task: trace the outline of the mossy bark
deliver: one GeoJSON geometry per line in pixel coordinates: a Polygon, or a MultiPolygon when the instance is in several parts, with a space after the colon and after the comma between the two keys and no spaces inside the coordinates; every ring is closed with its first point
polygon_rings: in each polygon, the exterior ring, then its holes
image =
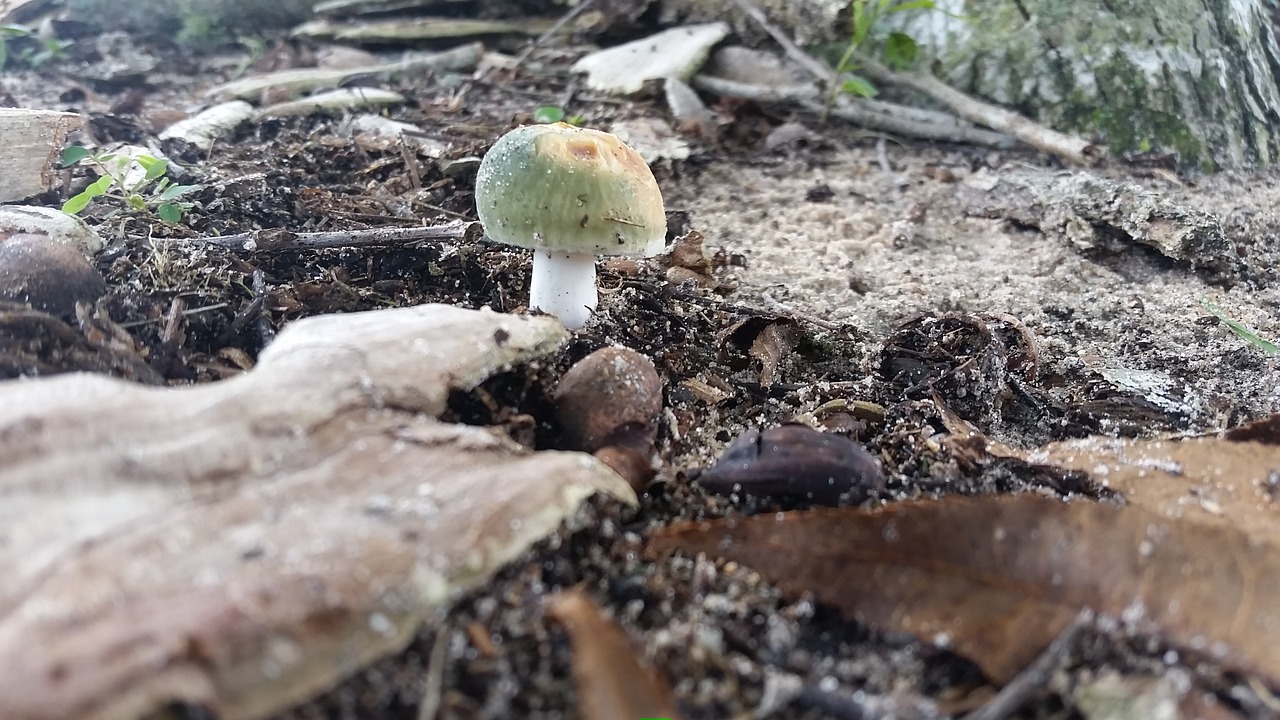
{"type": "Polygon", "coordinates": [[[937,56],[933,71],[952,85],[1027,114],[1059,130],[1099,135],[1114,153],[1154,150],[1176,150],[1183,166],[1207,169],[1272,165],[1280,154],[1280,56],[1272,26],[1272,8],[1263,0],[1083,0],[1066,4],[1053,0],[974,0],[951,2],[950,10],[968,17],[965,22],[938,12],[916,14],[904,28],[937,56]]]}

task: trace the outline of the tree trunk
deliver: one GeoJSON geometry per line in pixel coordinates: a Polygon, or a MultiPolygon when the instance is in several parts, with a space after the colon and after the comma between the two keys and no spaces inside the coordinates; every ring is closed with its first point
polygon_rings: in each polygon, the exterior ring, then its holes
{"type": "Polygon", "coordinates": [[[1271,164],[1277,160],[1280,116],[1280,55],[1273,32],[1271,4],[1262,0],[1097,0],[1064,4],[1055,0],[960,0],[947,4],[971,18],[966,23],[938,12],[914,14],[905,29],[938,58],[934,71],[954,86],[1023,112],[1059,130],[1099,134],[1114,153],[1154,150],[1175,150],[1184,166],[1210,169],[1271,164]]]}
{"type": "MultiPolygon", "coordinates": [[[[1272,27],[1275,0],[1084,0],[938,0],[939,10],[910,12],[888,17],[878,30],[903,29],[935,58],[929,69],[953,87],[1023,113],[1058,130],[1099,137],[1114,154],[1151,150],[1176,151],[1183,166],[1210,169],[1272,165],[1280,154],[1280,54],[1272,27]]],[[[797,0],[781,8],[777,2],[756,2],[802,43],[843,41],[849,36],[846,12],[830,22],[833,0],[797,0]]],[[[726,15],[723,0],[663,0],[667,15],[698,19],[718,4],[721,18],[726,15]]],[[[737,30],[746,24],[735,11],[727,15],[737,30]]],[[[758,38],[758,28],[750,28],[745,37],[758,38]]]]}

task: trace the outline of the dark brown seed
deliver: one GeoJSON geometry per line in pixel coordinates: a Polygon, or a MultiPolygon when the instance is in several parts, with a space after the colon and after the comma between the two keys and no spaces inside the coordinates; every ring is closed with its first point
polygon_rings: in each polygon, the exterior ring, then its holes
{"type": "Polygon", "coordinates": [[[839,435],[823,433],[801,425],[786,425],[763,430],[749,428],[730,444],[716,463],[696,479],[701,484],[714,493],[743,492],[758,496],[804,499],[823,506],[859,502],[867,496],[869,490],[883,488],[884,478],[878,462],[859,444],[839,435]]]}
{"type": "Polygon", "coordinates": [[[556,418],[562,428],[567,446],[593,453],[604,445],[609,435],[623,426],[649,427],[662,409],[663,401],[662,382],[652,362],[642,354],[626,348],[605,348],[595,352],[578,362],[565,373],[555,391],[556,418]]]}
{"type": "Polygon", "coordinates": [[[73,317],[77,301],[94,302],[106,292],[106,286],[103,277],[76,248],[36,234],[15,234],[6,238],[0,238],[0,300],[24,303],[37,310],[61,317],[73,317]]]}

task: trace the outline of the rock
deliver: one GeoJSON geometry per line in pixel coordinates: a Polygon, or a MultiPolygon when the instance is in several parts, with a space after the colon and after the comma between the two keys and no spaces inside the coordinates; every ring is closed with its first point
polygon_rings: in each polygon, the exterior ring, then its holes
{"type": "Polygon", "coordinates": [[[26,304],[35,309],[65,318],[74,316],[77,302],[94,302],[106,292],[105,279],[77,248],[67,244],[57,242],[44,235],[28,234],[16,234],[0,241],[0,299],[26,304]]]}
{"type": "Polygon", "coordinates": [[[102,250],[104,243],[98,233],[78,218],[64,213],[57,209],[34,206],[0,206],[0,236],[21,233],[42,234],[54,241],[72,246],[88,257],[102,250]]]}
{"type": "Polygon", "coordinates": [[[615,94],[632,94],[640,91],[645,81],[675,77],[686,80],[693,76],[707,59],[712,47],[728,34],[728,24],[718,22],[673,28],[642,39],[596,52],[583,57],[572,66],[573,71],[587,73],[587,85],[594,89],[615,94]]]}

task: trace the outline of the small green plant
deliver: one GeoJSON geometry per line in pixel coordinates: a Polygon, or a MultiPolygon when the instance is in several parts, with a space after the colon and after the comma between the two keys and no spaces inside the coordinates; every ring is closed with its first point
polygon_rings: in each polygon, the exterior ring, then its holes
{"type": "Polygon", "coordinates": [[[1206,298],[1201,297],[1201,304],[1212,314],[1228,326],[1232,333],[1265,352],[1269,354],[1275,354],[1280,353],[1280,346],[1263,338],[1253,329],[1231,318],[1215,304],[1206,298]]]}
{"type": "Polygon", "coordinates": [[[164,175],[168,170],[168,160],[146,155],[131,156],[108,153],[95,154],[80,146],[71,146],[61,154],[61,164],[66,167],[79,163],[87,163],[97,168],[102,177],[65,202],[61,211],[70,215],[78,214],[97,198],[109,198],[123,203],[136,210],[153,212],[163,221],[173,223],[179,222],[192,205],[179,199],[199,186],[177,185],[164,175]]]}
{"type": "Polygon", "coordinates": [[[532,118],[535,123],[542,124],[554,123],[563,121],[568,124],[581,127],[585,121],[585,117],[579,114],[566,116],[565,110],[558,106],[546,105],[548,106],[541,106],[534,110],[532,118]]]}
{"type": "MultiPolygon", "coordinates": [[[[879,93],[872,83],[856,73],[860,66],[857,61],[857,56],[862,53],[872,36],[872,32],[885,16],[916,10],[939,10],[933,0],[853,0],[850,4],[850,36],[842,54],[834,67],[839,81],[832,86],[827,105],[833,104],[838,94],[842,92],[866,98],[874,97],[879,93]]],[[[881,51],[887,64],[897,70],[911,66],[917,58],[919,49],[915,40],[905,33],[893,31],[884,38],[881,51]]]]}
{"type": "Polygon", "coordinates": [[[20,65],[36,69],[53,60],[66,58],[66,48],[72,43],[55,38],[42,37],[32,28],[17,24],[0,24],[0,70],[11,65],[20,65]]]}

